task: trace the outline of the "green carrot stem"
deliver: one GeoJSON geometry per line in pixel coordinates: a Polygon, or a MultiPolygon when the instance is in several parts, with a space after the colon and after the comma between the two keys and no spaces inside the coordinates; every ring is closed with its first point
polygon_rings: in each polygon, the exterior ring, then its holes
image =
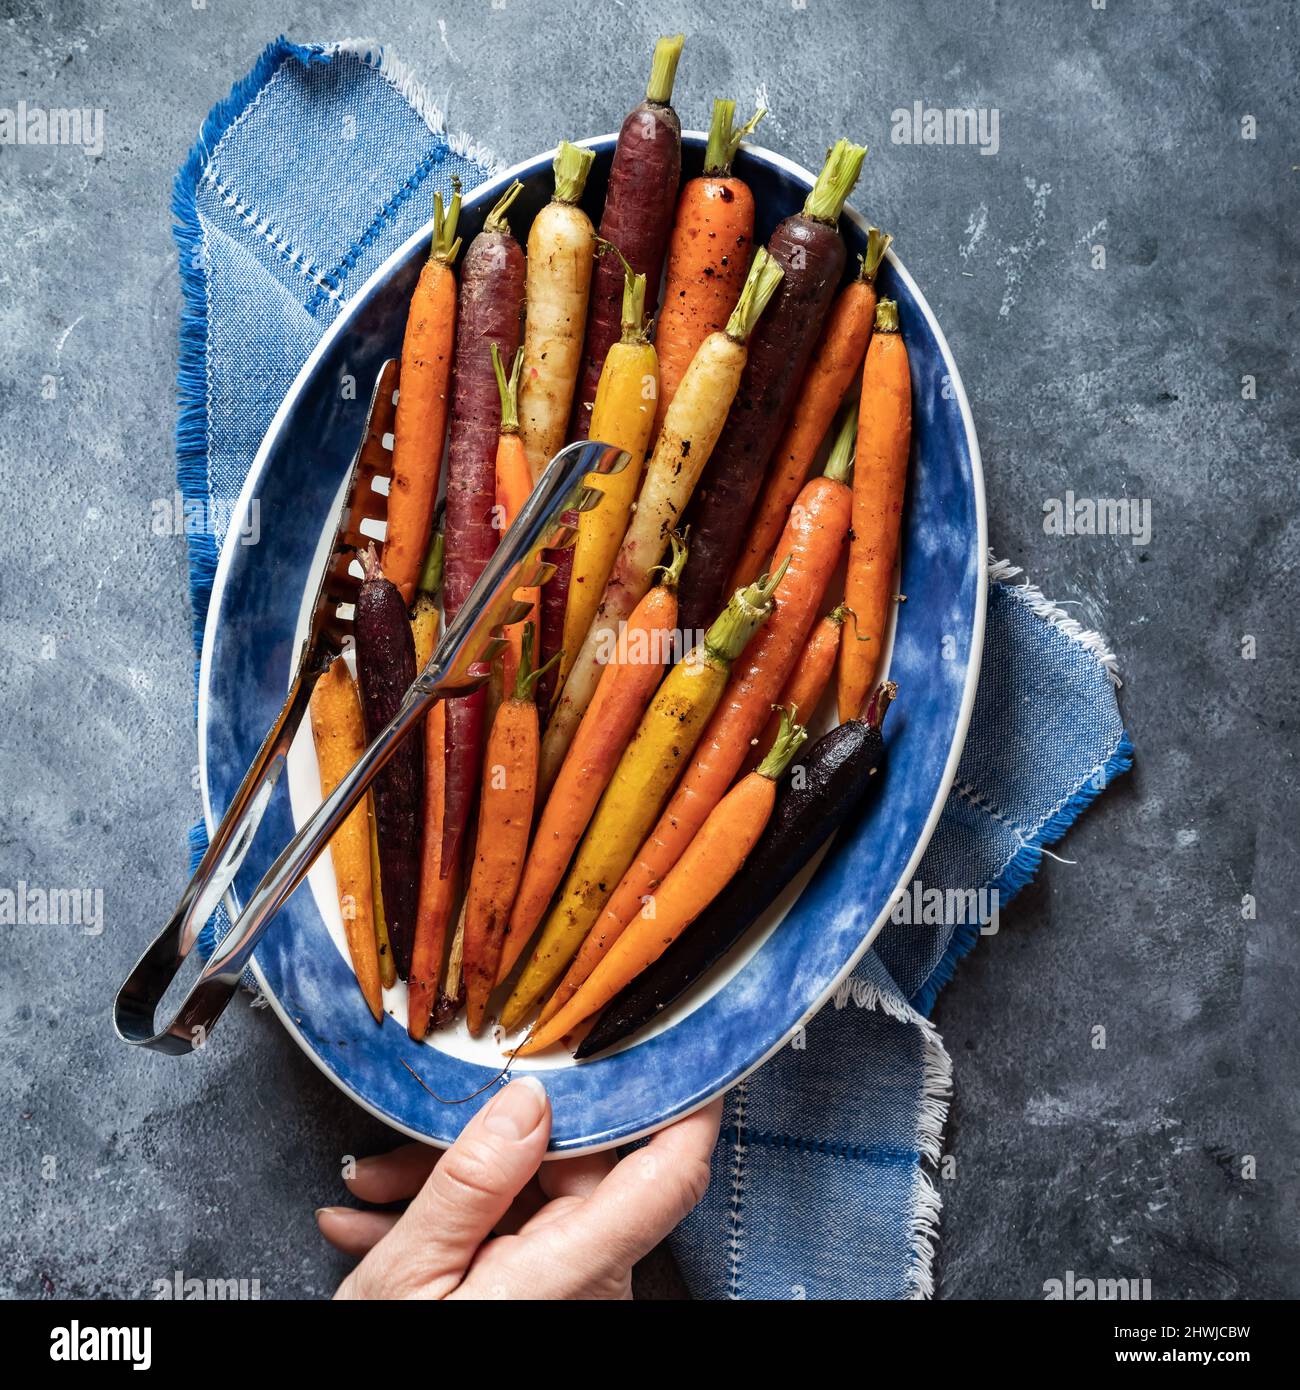
{"type": "Polygon", "coordinates": [[[666,106],[671,102],[677,66],[684,44],[684,34],[668,37],[662,37],[657,41],[653,55],[651,72],[646,91],[646,101],[666,106]]]}
{"type": "Polygon", "coordinates": [[[518,392],[523,356],[523,348],[517,349],[508,378],[505,372],[498,345],[494,340],[490,348],[498,389],[501,408],[501,421],[499,429],[501,434],[519,433],[518,404],[518,392]]]}
{"type": "Polygon", "coordinates": [[[745,343],[783,278],[784,270],[765,248],[760,248],[756,254],[740,297],[725,329],[726,336],[739,343],[745,343]]]}
{"type": "Polygon", "coordinates": [[[616,245],[596,235],[595,239],[597,255],[602,255],[612,251],[618,258],[624,270],[624,286],[621,317],[622,341],[626,343],[638,343],[646,341],[647,331],[645,316],[646,277],[636,273],[616,245]]]}
{"type": "Polygon", "coordinates": [[[434,231],[430,257],[447,265],[453,264],[461,245],[461,241],[456,232],[462,201],[458,178],[453,185],[454,190],[450,206],[444,210],[441,192],[435,192],[434,217],[434,231]]]}
{"type": "Polygon", "coordinates": [[[506,214],[523,190],[523,184],[518,180],[514,180],[510,186],[506,189],[488,214],[483,226],[484,232],[498,232],[509,235],[510,229],[506,214]]]}
{"type": "Polygon", "coordinates": [[[803,214],[812,219],[833,225],[837,223],[845,203],[857,180],[867,151],[865,146],[854,145],[841,137],[828,153],[826,161],[804,205],[803,214]]]}
{"type": "Polygon", "coordinates": [[[788,555],[774,573],[763,575],[751,585],[735,591],[725,608],[709,629],[703,644],[707,655],[728,664],[738,657],[754,634],[771,612],[773,595],[791,561],[788,555]]]}
{"type": "Polygon", "coordinates": [[[878,332],[897,333],[899,329],[899,317],[897,301],[885,298],[879,301],[876,307],[874,326],[874,331],[878,332]]]}
{"type": "Polygon", "coordinates": [[[672,549],[672,556],[669,564],[653,567],[650,573],[659,573],[663,576],[659,583],[670,591],[676,589],[683,569],[688,557],[688,545],[685,531],[681,532],[674,530],[669,537],[672,549]]]}
{"type": "Polygon", "coordinates": [[[824,476],[831,480],[844,483],[848,481],[854,460],[858,421],[858,403],[856,394],[844,408],[838,430],[824,469],[824,476]]]}
{"type": "Polygon", "coordinates": [[[734,100],[715,99],[704,162],[704,177],[724,177],[729,175],[740,142],[752,132],[767,113],[766,108],[759,107],[749,121],[737,128],[733,126],[736,104],[734,100]]]}
{"type": "Polygon", "coordinates": [[[891,234],[885,233],[875,226],[871,226],[868,230],[867,246],[865,254],[859,258],[861,270],[858,278],[867,283],[873,283],[888,247],[892,242],[893,238],[891,234]]]}
{"type": "Polygon", "coordinates": [[[796,752],[807,739],[807,727],[794,722],[797,715],[797,707],[793,705],[788,709],[780,705],[780,726],[771,748],[756,770],[761,775],[774,781],[780,778],[796,752]]]}
{"type": "Polygon", "coordinates": [[[445,536],[443,526],[442,507],[435,519],[430,542],[417,584],[417,592],[425,595],[436,596],[442,583],[445,554],[445,536]]]}
{"type": "Polygon", "coordinates": [[[576,146],[565,140],[560,143],[553,165],[555,184],[554,200],[558,202],[575,205],[582,197],[588,175],[594,159],[594,151],[576,146]]]}
{"type": "Polygon", "coordinates": [[[533,669],[536,625],[531,621],[525,624],[521,642],[521,654],[512,697],[515,702],[532,703],[537,682],[564,654],[559,651],[540,667],[533,669]]]}

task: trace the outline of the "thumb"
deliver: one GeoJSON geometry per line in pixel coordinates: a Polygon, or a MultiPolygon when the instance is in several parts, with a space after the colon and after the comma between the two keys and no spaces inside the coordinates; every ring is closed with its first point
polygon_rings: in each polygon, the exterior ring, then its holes
{"type": "Polygon", "coordinates": [[[480,1247],[541,1164],[549,1139],[551,1115],[545,1088],[534,1075],[526,1074],[514,1080],[479,1111],[440,1161],[397,1225],[369,1254],[353,1274],[355,1296],[374,1298],[412,1297],[441,1298],[457,1286],[480,1247]]]}

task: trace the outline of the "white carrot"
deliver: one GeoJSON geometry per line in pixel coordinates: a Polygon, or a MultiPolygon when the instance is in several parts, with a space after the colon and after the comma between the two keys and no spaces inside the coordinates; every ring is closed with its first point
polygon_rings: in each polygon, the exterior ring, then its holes
{"type": "Polygon", "coordinates": [[[541,749],[539,771],[542,786],[550,784],[593,695],[605,660],[615,648],[619,629],[651,586],[653,573],[722,431],[747,361],[747,339],[784,275],[781,266],[762,249],[755,258],[742,294],[725,329],[707,336],[692,359],[668,410],[636,503],[635,511],[594,617],[549,722],[541,749]]]}
{"type": "Polygon", "coordinates": [[[520,431],[534,481],[564,443],[581,356],[590,285],[595,255],[595,238],[591,221],[578,205],[594,155],[565,141],[554,158],[555,198],[535,216],[527,244],[526,318],[523,371],[519,400],[520,431]]]}

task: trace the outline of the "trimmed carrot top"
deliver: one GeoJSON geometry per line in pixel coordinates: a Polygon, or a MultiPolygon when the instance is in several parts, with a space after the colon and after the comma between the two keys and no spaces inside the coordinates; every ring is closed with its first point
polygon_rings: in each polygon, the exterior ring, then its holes
{"type": "Polygon", "coordinates": [[[814,186],[804,203],[803,214],[808,218],[833,225],[837,223],[849,194],[856,183],[867,152],[866,147],[855,145],[842,138],[832,147],[814,186]]]}
{"type": "Polygon", "coordinates": [[[684,34],[668,37],[662,37],[657,41],[653,55],[651,72],[646,91],[646,101],[665,106],[671,103],[676,71],[684,43],[684,34]]]}
{"type": "Polygon", "coordinates": [[[724,177],[730,174],[732,164],[741,141],[752,132],[767,113],[767,109],[760,106],[749,120],[739,127],[734,126],[736,102],[729,99],[715,99],[704,162],[703,173],[705,177],[724,177]]]}
{"type": "Polygon", "coordinates": [[[502,194],[487,216],[483,226],[483,232],[498,232],[509,235],[510,229],[506,214],[523,190],[523,185],[517,178],[502,194]]]}

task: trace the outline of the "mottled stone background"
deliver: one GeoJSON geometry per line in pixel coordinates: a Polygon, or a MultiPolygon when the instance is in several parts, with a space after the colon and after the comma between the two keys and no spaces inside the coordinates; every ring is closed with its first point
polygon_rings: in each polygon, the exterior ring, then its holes
{"type": "MultiPolygon", "coordinates": [[[[304,41],[371,34],[396,48],[447,102],[451,119],[509,158],[616,125],[641,86],[652,37],[683,27],[689,36],[678,87],[684,122],[701,127],[714,94],[768,102],[763,142],[810,165],[840,132],[872,146],[856,204],[887,228],[944,325],[965,378],[984,450],[993,545],[1118,650],[1137,768],[1080,824],[942,996],[936,1017],[957,1066],[940,1268],[944,1298],[1037,1297],[1054,1276],[1149,1277],[1157,1297],[1298,1295],[1297,1255],[1296,818],[1296,280],[1300,42],[1291,0],[1100,0],[631,2],[192,0],[0,0],[0,103],[104,108],[104,152],[0,147],[0,801],[0,882],[103,888],[102,935],[0,927],[2,1292],[11,1295],[138,1295],[170,1273],[259,1279],[265,1296],[325,1295],[345,1267],[316,1237],[312,1207],[338,1198],[340,1156],[377,1150],[389,1137],[314,1071],[268,1013],[233,1007],[213,1048],[184,1062],[128,1051],[111,1037],[111,992],[172,905],[185,874],[184,830],[197,814],[185,542],[150,534],[150,501],[172,495],[178,283],[168,215],[171,178],[203,116],[279,31],[304,41]],[[891,144],[890,112],[917,102],[999,110],[999,152],[891,144]],[[1044,535],[1043,506],[1065,495],[1150,499],[1151,541],[1044,535]]],[[[664,1256],[643,1269],[642,1292],[672,1295],[681,1284],[664,1256]]]]}

